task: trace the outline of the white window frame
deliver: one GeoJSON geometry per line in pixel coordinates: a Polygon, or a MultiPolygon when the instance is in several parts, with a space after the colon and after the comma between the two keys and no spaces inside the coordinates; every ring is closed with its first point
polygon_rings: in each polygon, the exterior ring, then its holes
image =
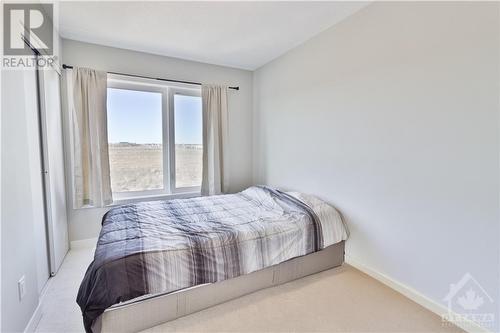
{"type": "Polygon", "coordinates": [[[134,199],[145,199],[183,195],[199,195],[201,191],[201,186],[186,187],[178,188],[175,187],[175,146],[174,95],[177,94],[189,96],[201,96],[201,89],[195,86],[184,84],[170,84],[159,83],[153,80],[138,78],[125,78],[119,75],[108,74],[107,88],[162,93],[162,122],[163,184],[163,189],[120,192],[113,192],[113,198],[114,202],[128,202],[134,199]]]}

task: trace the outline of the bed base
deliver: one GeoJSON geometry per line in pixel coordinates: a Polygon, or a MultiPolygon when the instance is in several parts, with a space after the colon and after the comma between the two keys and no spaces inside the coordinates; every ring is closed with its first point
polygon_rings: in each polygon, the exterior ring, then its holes
{"type": "Polygon", "coordinates": [[[248,274],[215,283],[202,285],[170,293],[152,297],[111,307],[104,312],[95,322],[92,328],[93,332],[138,332],[199,311],[207,308],[242,296],[256,291],[288,282],[335,267],[342,265],[344,261],[344,240],[315,253],[300,257],[248,274]]]}

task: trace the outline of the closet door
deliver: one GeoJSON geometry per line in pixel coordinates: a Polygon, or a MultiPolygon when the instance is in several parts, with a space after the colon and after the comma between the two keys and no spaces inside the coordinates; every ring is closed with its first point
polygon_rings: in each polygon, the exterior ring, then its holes
{"type": "MultiPolygon", "coordinates": [[[[31,210],[33,223],[34,237],[34,250],[36,258],[36,267],[37,289],[40,294],[50,276],[49,265],[46,218],[45,220],[43,171],[42,173],[43,163],[41,145],[42,136],[40,134],[40,119],[37,78],[37,70],[33,68],[26,68],[19,72],[24,76],[24,98],[26,118],[25,128],[19,128],[26,131],[28,147],[27,151],[29,164],[27,164],[30,183],[30,190],[27,194],[31,196],[31,206],[25,209],[31,210]]],[[[19,172],[23,172],[24,166],[20,166],[19,172]]]]}
{"type": "Polygon", "coordinates": [[[64,163],[63,138],[60,92],[60,80],[59,73],[55,70],[51,68],[40,71],[40,100],[43,125],[44,156],[47,212],[47,222],[48,232],[51,276],[55,274],[59,268],[69,248],[66,203],[64,163]]]}

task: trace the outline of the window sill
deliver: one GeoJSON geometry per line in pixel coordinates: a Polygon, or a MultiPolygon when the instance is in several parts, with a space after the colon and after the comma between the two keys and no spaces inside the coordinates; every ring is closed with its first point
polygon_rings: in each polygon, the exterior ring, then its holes
{"type": "Polygon", "coordinates": [[[187,192],[168,194],[161,194],[131,197],[114,199],[112,204],[105,206],[108,207],[113,207],[125,204],[148,201],[179,199],[198,197],[201,196],[201,193],[197,191],[194,192],[187,192]]]}

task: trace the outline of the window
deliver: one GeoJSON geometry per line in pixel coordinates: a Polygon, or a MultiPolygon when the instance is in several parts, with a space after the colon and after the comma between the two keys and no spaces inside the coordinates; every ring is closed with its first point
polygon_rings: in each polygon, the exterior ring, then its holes
{"type": "Polygon", "coordinates": [[[172,157],[175,174],[174,180],[176,189],[188,188],[201,185],[202,167],[202,114],[201,97],[194,92],[190,93],[172,89],[171,93],[173,105],[174,127],[174,131],[175,153],[172,157]]]}
{"type": "Polygon", "coordinates": [[[108,132],[111,184],[114,197],[118,199],[200,191],[202,172],[202,115],[200,89],[154,83],[149,80],[124,80],[116,76],[109,76],[108,83],[107,111],[108,115],[108,132]]]}

